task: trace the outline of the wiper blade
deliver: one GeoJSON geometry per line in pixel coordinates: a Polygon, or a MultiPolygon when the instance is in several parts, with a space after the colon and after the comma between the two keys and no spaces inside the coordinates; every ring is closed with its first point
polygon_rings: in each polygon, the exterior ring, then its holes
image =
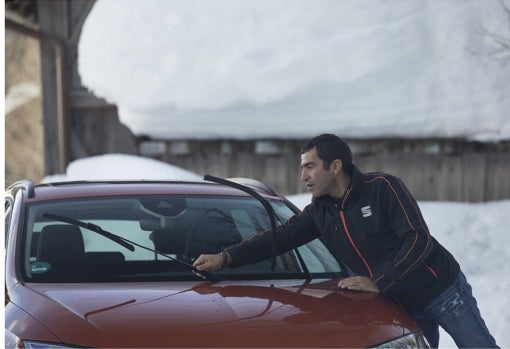
{"type": "Polygon", "coordinates": [[[274,271],[276,264],[276,252],[277,248],[276,243],[276,237],[277,231],[276,218],[277,216],[268,200],[251,188],[222,178],[216,177],[209,175],[205,175],[203,180],[214,182],[235,188],[245,192],[249,194],[260,202],[266,210],[270,219],[270,222],[273,235],[273,241],[271,261],[271,270],[274,271]]]}
{"type": "Polygon", "coordinates": [[[121,237],[105,230],[98,226],[94,224],[89,222],[85,222],[69,217],[54,214],[45,212],[41,215],[42,217],[59,221],[66,223],[84,228],[99,234],[113,241],[131,251],[135,251],[135,247],[131,243],[127,242],[121,237]]]}
{"type": "Polygon", "coordinates": [[[198,271],[195,266],[184,261],[160,252],[156,250],[142,245],[107,231],[92,223],[88,222],[84,222],[70,217],[58,215],[46,212],[41,215],[44,218],[52,219],[87,229],[97,233],[115,242],[133,252],[136,246],[149,251],[176,262],[187,267],[192,271],[200,274],[206,277],[207,280],[214,281],[218,281],[225,280],[221,277],[208,271],[198,271]]]}

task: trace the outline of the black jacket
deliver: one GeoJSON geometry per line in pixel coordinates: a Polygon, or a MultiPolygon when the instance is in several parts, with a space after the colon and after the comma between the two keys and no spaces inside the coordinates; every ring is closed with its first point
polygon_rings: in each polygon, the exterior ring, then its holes
{"type": "MultiPolygon", "coordinates": [[[[377,284],[381,292],[394,298],[404,305],[409,311],[417,311],[423,308],[428,302],[447,288],[456,280],[460,270],[459,265],[452,255],[430,235],[416,201],[399,178],[383,173],[362,173],[353,166],[351,181],[342,199],[334,199],[328,196],[318,197],[299,214],[291,218],[277,233],[277,252],[282,253],[317,238],[321,237],[333,254],[357,275],[368,276],[377,284]]],[[[234,261],[235,265],[244,265],[271,257],[273,239],[271,232],[264,232],[227,249],[234,261]]]]}

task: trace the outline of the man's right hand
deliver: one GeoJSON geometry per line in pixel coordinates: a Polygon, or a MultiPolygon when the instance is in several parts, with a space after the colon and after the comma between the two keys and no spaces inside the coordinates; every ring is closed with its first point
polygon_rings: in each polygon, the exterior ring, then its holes
{"type": "MultiPolygon", "coordinates": [[[[197,258],[193,264],[197,271],[213,271],[221,269],[223,265],[224,259],[223,255],[217,254],[202,254],[197,258]]],[[[198,275],[202,277],[202,275],[198,275]]]]}

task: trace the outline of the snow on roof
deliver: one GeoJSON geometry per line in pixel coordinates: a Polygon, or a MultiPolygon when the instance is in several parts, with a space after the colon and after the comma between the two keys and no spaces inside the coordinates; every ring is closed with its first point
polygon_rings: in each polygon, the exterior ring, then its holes
{"type": "Polygon", "coordinates": [[[143,134],[158,138],[224,138],[247,139],[267,137],[306,138],[327,131],[346,137],[458,137],[484,141],[510,140],[510,68],[492,54],[500,47],[489,32],[510,40],[510,25],[502,6],[510,6],[510,1],[484,0],[400,1],[272,0],[250,1],[151,0],[141,1],[98,0],[84,25],[79,46],[79,70],[83,83],[96,94],[118,105],[120,119],[138,135],[143,134]]]}

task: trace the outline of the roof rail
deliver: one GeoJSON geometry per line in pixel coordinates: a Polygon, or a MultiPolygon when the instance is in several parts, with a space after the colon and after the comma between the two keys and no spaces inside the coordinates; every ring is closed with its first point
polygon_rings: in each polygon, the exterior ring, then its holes
{"type": "Polygon", "coordinates": [[[278,196],[280,195],[276,192],[270,187],[261,181],[249,178],[239,177],[234,177],[232,178],[227,178],[227,180],[240,184],[256,188],[263,191],[268,194],[274,196],[278,196]]]}
{"type": "Polygon", "coordinates": [[[31,198],[35,197],[35,186],[33,181],[29,179],[26,179],[15,182],[6,189],[13,189],[19,187],[23,188],[23,189],[27,190],[27,198],[31,198]]]}

